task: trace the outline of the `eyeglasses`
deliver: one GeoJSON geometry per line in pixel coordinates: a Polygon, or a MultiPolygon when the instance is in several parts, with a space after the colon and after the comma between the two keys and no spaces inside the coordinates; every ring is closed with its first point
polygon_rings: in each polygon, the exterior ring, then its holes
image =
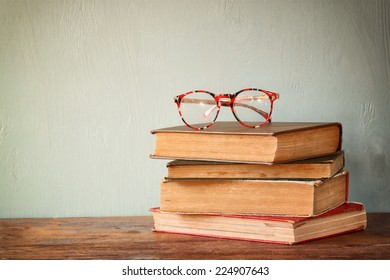
{"type": "Polygon", "coordinates": [[[185,124],[189,127],[196,130],[202,130],[208,128],[214,123],[218,116],[221,106],[230,107],[233,114],[237,121],[242,125],[249,128],[257,128],[271,121],[271,117],[274,101],[279,98],[279,94],[265,90],[252,88],[245,88],[233,94],[216,94],[203,90],[199,90],[191,91],[177,96],[173,99],[178,108],[179,114],[185,124]]]}

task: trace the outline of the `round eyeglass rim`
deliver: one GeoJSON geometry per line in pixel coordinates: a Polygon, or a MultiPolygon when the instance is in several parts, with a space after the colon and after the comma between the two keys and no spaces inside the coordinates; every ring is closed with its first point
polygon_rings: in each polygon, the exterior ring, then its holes
{"type": "Polygon", "coordinates": [[[245,127],[252,128],[258,128],[267,124],[267,123],[271,123],[271,118],[273,110],[273,104],[275,100],[279,99],[279,93],[273,92],[267,90],[255,88],[245,88],[233,94],[216,94],[206,90],[197,90],[189,91],[185,93],[178,95],[174,97],[174,101],[176,104],[181,118],[184,124],[189,127],[195,130],[204,130],[208,128],[214,124],[219,114],[221,106],[218,98],[230,98],[229,106],[235,118],[239,123],[245,127]],[[259,91],[266,94],[270,101],[270,110],[267,117],[265,121],[256,126],[248,125],[246,123],[239,119],[234,110],[234,102],[236,97],[240,94],[247,91],[259,91]],[[216,103],[217,108],[217,112],[215,118],[209,123],[205,126],[201,127],[197,127],[190,124],[185,120],[183,116],[180,108],[181,102],[184,97],[195,93],[203,93],[208,94],[212,96],[216,103]]]}

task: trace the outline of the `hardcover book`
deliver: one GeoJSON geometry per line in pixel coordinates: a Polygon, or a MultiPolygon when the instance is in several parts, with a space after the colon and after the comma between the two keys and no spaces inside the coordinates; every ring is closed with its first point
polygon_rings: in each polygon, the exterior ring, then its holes
{"type": "Polygon", "coordinates": [[[273,122],[255,129],[243,127],[236,122],[217,122],[207,130],[193,130],[185,125],[154,130],[150,132],[156,136],[155,151],[151,158],[200,160],[213,161],[224,161],[254,163],[276,163],[287,162],[328,155],[341,150],[342,127],[340,123],[290,122],[273,122]]]}
{"type": "Polygon", "coordinates": [[[164,180],[160,186],[160,205],[161,211],[168,212],[203,213],[255,214],[270,215],[314,216],[336,207],[340,205],[346,201],[348,194],[348,171],[344,170],[331,178],[320,180],[287,180],[283,179],[275,180],[251,180],[229,179],[188,179],[164,180]]]}
{"type": "Polygon", "coordinates": [[[163,232],[232,239],[253,241],[286,244],[294,244],[351,232],[360,230],[365,228],[367,223],[365,210],[363,204],[349,202],[315,217],[259,216],[219,214],[186,214],[171,212],[164,212],[157,208],[151,209],[154,219],[154,226],[153,230],[157,232],[163,232]]]}
{"type": "Polygon", "coordinates": [[[224,179],[308,179],[322,179],[332,177],[344,167],[344,153],[341,151],[327,156],[287,163],[273,164],[253,164],[224,162],[206,161],[182,160],[175,160],[167,163],[168,174],[167,179],[213,179],[217,178],[224,179]]]}

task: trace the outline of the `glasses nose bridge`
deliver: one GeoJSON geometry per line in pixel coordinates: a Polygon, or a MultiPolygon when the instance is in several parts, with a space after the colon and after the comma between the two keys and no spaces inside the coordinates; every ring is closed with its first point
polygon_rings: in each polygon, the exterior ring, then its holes
{"type": "Polygon", "coordinates": [[[234,95],[228,94],[219,94],[215,96],[215,98],[219,106],[232,106],[234,100],[234,95]]]}

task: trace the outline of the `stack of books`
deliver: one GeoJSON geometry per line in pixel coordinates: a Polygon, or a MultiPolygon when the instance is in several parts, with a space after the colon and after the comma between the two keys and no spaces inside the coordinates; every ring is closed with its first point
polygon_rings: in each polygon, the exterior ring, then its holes
{"type": "Polygon", "coordinates": [[[151,209],[154,219],[154,231],[233,239],[289,244],[293,244],[359,230],[366,228],[366,213],[363,204],[348,201],[348,171],[344,168],[345,160],[341,145],[342,139],[342,127],[340,123],[331,123],[273,122],[257,129],[246,128],[235,122],[218,122],[206,130],[196,131],[184,126],[165,128],[152,131],[156,138],[155,153],[150,157],[171,160],[167,165],[168,176],[160,184],[160,207],[151,209]]]}

